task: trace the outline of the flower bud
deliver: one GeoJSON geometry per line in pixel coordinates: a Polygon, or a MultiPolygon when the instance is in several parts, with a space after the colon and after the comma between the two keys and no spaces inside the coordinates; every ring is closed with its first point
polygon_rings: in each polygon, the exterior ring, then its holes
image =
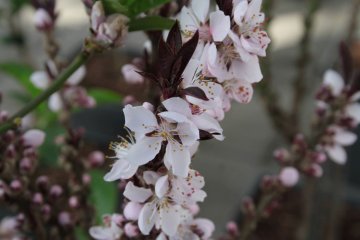
{"type": "Polygon", "coordinates": [[[101,1],[96,1],[92,6],[91,14],[90,18],[91,26],[92,31],[97,32],[99,28],[100,24],[104,23],[106,19],[103,5],[101,1]]]}
{"type": "Polygon", "coordinates": [[[58,219],[59,224],[63,226],[64,227],[70,226],[72,223],[71,217],[69,212],[64,211],[60,213],[59,212],[58,219]]]}
{"type": "Polygon", "coordinates": [[[45,9],[41,8],[40,8],[35,12],[34,19],[34,23],[36,27],[39,31],[46,31],[50,30],[53,26],[53,20],[49,14],[45,9]]]}
{"type": "Polygon", "coordinates": [[[123,102],[124,105],[131,104],[133,104],[137,102],[135,97],[131,95],[128,95],[124,97],[123,102]]]}
{"type": "Polygon", "coordinates": [[[323,152],[313,152],[311,155],[311,159],[316,163],[320,164],[324,163],[327,159],[327,155],[323,152]]]}
{"type": "Polygon", "coordinates": [[[15,135],[14,131],[10,130],[8,130],[2,137],[4,142],[9,143],[15,140],[15,135]]]}
{"type": "Polygon", "coordinates": [[[91,176],[88,174],[83,174],[82,177],[82,183],[85,185],[89,185],[91,182],[91,176]]]}
{"type": "Polygon", "coordinates": [[[233,221],[231,221],[227,223],[226,226],[227,232],[232,236],[238,236],[239,234],[239,230],[237,224],[233,221]]]}
{"type": "Polygon", "coordinates": [[[23,158],[20,162],[19,167],[20,165],[20,170],[23,172],[27,173],[31,172],[31,171],[33,167],[33,163],[31,159],[24,157],[26,158],[23,158]]]}
{"type": "Polygon", "coordinates": [[[51,209],[50,205],[46,204],[41,207],[41,212],[43,217],[46,221],[50,219],[51,215],[51,209]]]}
{"type": "Polygon", "coordinates": [[[16,154],[16,152],[15,148],[13,144],[12,144],[8,146],[7,147],[5,151],[5,157],[10,159],[15,158],[16,154]]]}
{"type": "Polygon", "coordinates": [[[79,205],[79,201],[78,197],[74,196],[71,196],[69,199],[68,203],[71,208],[77,208],[79,205]]]}
{"type": "Polygon", "coordinates": [[[39,189],[43,191],[46,191],[49,186],[49,178],[46,176],[39,176],[36,180],[36,184],[39,189]]]}
{"type": "Polygon", "coordinates": [[[278,149],[274,151],[274,155],[275,159],[281,163],[286,163],[289,159],[290,155],[287,149],[281,148],[279,149],[278,149]]]}
{"type": "Polygon", "coordinates": [[[139,234],[139,230],[137,226],[131,223],[127,223],[126,225],[125,223],[124,229],[126,236],[130,238],[134,238],[138,236],[139,234]]]}
{"type": "Polygon", "coordinates": [[[132,220],[134,221],[138,220],[139,215],[142,208],[142,205],[138,203],[132,202],[130,202],[125,206],[124,211],[124,215],[128,220],[132,220]]]}
{"type": "Polygon", "coordinates": [[[53,185],[50,190],[50,196],[55,199],[56,198],[60,197],[62,195],[63,191],[62,187],[59,185],[53,185]]]}
{"type": "Polygon", "coordinates": [[[16,180],[11,181],[10,186],[11,190],[16,191],[14,192],[18,192],[22,189],[23,185],[21,181],[16,179],[16,180]]]}
{"type": "Polygon", "coordinates": [[[40,130],[32,129],[33,130],[28,130],[22,137],[25,146],[38,147],[43,144],[43,143],[45,139],[45,134],[44,132],[40,130]]]}
{"type": "Polygon", "coordinates": [[[88,158],[90,162],[92,168],[93,166],[94,168],[102,166],[104,164],[105,158],[104,154],[100,151],[93,151],[89,156],[88,158]]]}
{"type": "Polygon", "coordinates": [[[242,202],[243,209],[246,214],[250,216],[254,216],[255,214],[255,206],[252,198],[248,197],[245,197],[242,202]]]}
{"type": "Polygon", "coordinates": [[[44,199],[43,200],[43,195],[40,193],[38,192],[34,194],[32,198],[32,202],[39,205],[43,203],[44,199]]]}
{"type": "Polygon", "coordinates": [[[323,169],[320,165],[316,164],[312,164],[309,168],[304,171],[310,176],[318,178],[322,177],[323,173],[323,169]]]}
{"type": "Polygon", "coordinates": [[[282,169],[278,177],[282,185],[286,187],[292,187],[296,185],[298,183],[300,175],[297,169],[293,167],[286,167],[282,169]]]}
{"type": "Polygon", "coordinates": [[[0,123],[7,121],[9,117],[8,112],[4,111],[0,111],[0,123]]]}
{"type": "Polygon", "coordinates": [[[277,181],[276,176],[264,175],[266,176],[263,176],[261,184],[261,188],[264,190],[268,190],[275,186],[277,181]]]}

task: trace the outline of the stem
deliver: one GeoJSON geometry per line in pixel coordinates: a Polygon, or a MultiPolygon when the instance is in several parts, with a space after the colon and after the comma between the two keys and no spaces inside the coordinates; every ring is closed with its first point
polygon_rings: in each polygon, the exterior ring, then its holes
{"type": "Polygon", "coordinates": [[[358,19],[360,7],[360,0],[353,0],[352,12],[351,15],[348,30],[347,43],[352,43],[354,40],[355,31],[356,31],[358,23],[357,19],[358,19]]]}
{"type": "Polygon", "coordinates": [[[315,15],[320,6],[321,0],[308,0],[308,11],[304,19],[304,25],[305,31],[301,40],[300,53],[297,61],[298,71],[295,79],[293,84],[294,94],[292,105],[291,122],[297,130],[299,127],[299,117],[301,109],[302,104],[306,93],[306,76],[307,68],[310,62],[311,58],[310,46],[311,36],[313,28],[313,24],[315,15]]]}
{"type": "Polygon", "coordinates": [[[16,113],[6,122],[0,125],[0,134],[4,133],[11,128],[15,128],[21,124],[21,118],[23,117],[35,109],[43,102],[48,99],[51,95],[60,89],[67,80],[80,66],[84,64],[91,54],[83,50],[74,60],[69,67],[65,69],[53,83],[50,87],[43,92],[37,97],[28,104],[21,109],[16,113]]]}

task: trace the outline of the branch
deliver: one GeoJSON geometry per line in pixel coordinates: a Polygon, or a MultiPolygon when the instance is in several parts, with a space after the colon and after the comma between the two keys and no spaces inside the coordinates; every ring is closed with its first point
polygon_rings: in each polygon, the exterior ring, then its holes
{"type": "Polygon", "coordinates": [[[43,92],[37,97],[28,104],[21,109],[16,113],[6,122],[0,125],[0,134],[4,133],[8,130],[18,127],[21,123],[21,118],[23,117],[38,107],[42,103],[47,100],[50,96],[61,88],[67,80],[79,67],[83,65],[90,56],[90,52],[82,51],[74,60],[69,67],[64,70],[61,74],[53,83],[50,87],[43,92]]]}
{"type": "Polygon", "coordinates": [[[299,56],[297,62],[297,66],[298,70],[293,85],[294,95],[292,105],[291,122],[297,130],[299,127],[299,116],[301,109],[302,104],[306,93],[306,71],[311,59],[310,44],[313,27],[314,18],[316,13],[320,6],[321,0],[308,0],[308,10],[306,15],[304,19],[304,26],[305,30],[302,38],[300,44],[301,44],[299,56]]]}

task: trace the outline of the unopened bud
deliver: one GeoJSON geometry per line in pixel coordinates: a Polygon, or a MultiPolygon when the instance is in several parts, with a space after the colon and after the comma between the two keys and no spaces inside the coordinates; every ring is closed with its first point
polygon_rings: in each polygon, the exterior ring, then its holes
{"type": "Polygon", "coordinates": [[[88,174],[83,174],[82,177],[82,183],[85,185],[89,185],[91,182],[91,176],[88,174]]]}
{"type": "Polygon", "coordinates": [[[133,104],[137,102],[136,98],[135,97],[131,95],[128,95],[124,97],[123,102],[124,105],[131,104],[133,104]]]}
{"type": "Polygon", "coordinates": [[[72,223],[71,217],[69,212],[64,211],[60,213],[59,212],[58,219],[59,224],[65,227],[70,226],[72,223]]]}
{"type": "Polygon", "coordinates": [[[53,185],[50,190],[50,196],[53,198],[57,198],[61,196],[63,192],[63,190],[61,186],[59,185],[53,185]]]}
{"type": "Polygon", "coordinates": [[[297,169],[293,167],[286,167],[282,169],[278,177],[282,185],[286,187],[292,187],[296,185],[298,183],[300,175],[297,169]]]}
{"type": "Polygon", "coordinates": [[[50,30],[53,26],[53,20],[49,14],[45,9],[41,8],[39,8],[35,13],[34,17],[34,21],[36,28],[40,31],[45,31],[50,30]]]}
{"type": "Polygon", "coordinates": [[[12,144],[8,146],[5,151],[5,157],[11,159],[15,157],[16,155],[16,151],[14,145],[13,146],[12,144]]]}
{"type": "Polygon", "coordinates": [[[36,180],[36,184],[39,189],[43,191],[47,190],[47,189],[49,186],[49,178],[46,176],[39,176],[36,180]]]}
{"type": "Polygon", "coordinates": [[[24,157],[26,158],[23,158],[20,162],[20,170],[23,172],[27,173],[31,171],[33,167],[33,163],[31,159],[24,157]]]}
{"type": "Polygon", "coordinates": [[[104,154],[100,151],[93,151],[89,156],[88,158],[92,167],[99,167],[103,165],[105,160],[105,158],[104,154]]]}
{"type": "Polygon", "coordinates": [[[43,200],[43,195],[40,193],[38,192],[34,194],[32,198],[32,202],[39,205],[43,203],[44,199],[43,200]]]}
{"type": "Polygon", "coordinates": [[[17,192],[21,190],[23,186],[22,182],[19,180],[13,180],[12,182],[11,180],[10,187],[13,191],[17,192]]]}
{"type": "Polygon", "coordinates": [[[124,229],[126,236],[130,238],[134,238],[138,236],[140,232],[139,233],[139,228],[135,225],[131,223],[127,223],[126,225],[125,223],[124,229]]]}
{"type": "Polygon", "coordinates": [[[239,230],[237,224],[233,221],[231,221],[227,223],[226,226],[227,232],[232,236],[238,236],[239,234],[239,230]]]}
{"type": "Polygon", "coordinates": [[[74,196],[71,196],[69,199],[68,203],[71,208],[77,208],[79,205],[79,201],[78,197],[74,196]]]}
{"type": "Polygon", "coordinates": [[[250,216],[254,216],[255,212],[255,206],[253,201],[252,198],[248,197],[245,197],[242,202],[244,212],[248,215],[250,216]]]}
{"type": "Polygon", "coordinates": [[[281,163],[286,163],[289,159],[290,155],[287,149],[281,148],[279,149],[278,149],[274,151],[274,155],[275,159],[281,163]]]}
{"type": "Polygon", "coordinates": [[[45,134],[43,131],[35,129],[31,129],[33,130],[29,130],[22,136],[24,143],[25,146],[38,147],[42,145],[45,139],[45,134]]]}
{"type": "Polygon", "coordinates": [[[323,169],[320,165],[316,164],[312,164],[309,168],[304,171],[310,176],[318,178],[322,177],[323,173],[323,169]]]}

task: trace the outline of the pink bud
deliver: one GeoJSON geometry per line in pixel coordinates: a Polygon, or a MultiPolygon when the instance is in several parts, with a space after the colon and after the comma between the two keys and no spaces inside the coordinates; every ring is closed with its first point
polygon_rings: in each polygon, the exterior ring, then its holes
{"type": "Polygon", "coordinates": [[[139,234],[139,230],[137,226],[131,223],[127,223],[124,227],[125,234],[130,238],[133,238],[138,236],[139,234]]]}
{"type": "Polygon", "coordinates": [[[51,17],[47,11],[45,9],[39,8],[35,13],[34,18],[34,22],[37,29],[41,31],[45,31],[51,29],[53,25],[53,21],[51,17]]]}
{"type": "Polygon", "coordinates": [[[284,163],[288,161],[290,155],[287,149],[281,148],[279,149],[278,149],[274,151],[274,155],[275,159],[281,163],[284,163]]]}
{"type": "Polygon", "coordinates": [[[33,166],[33,165],[32,161],[28,158],[24,157],[26,158],[23,158],[20,162],[20,168],[23,172],[27,172],[31,171],[31,170],[33,166]]]}
{"type": "Polygon", "coordinates": [[[61,223],[59,224],[63,226],[67,226],[71,225],[72,221],[71,222],[71,217],[69,213],[65,211],[61,212],[58,216],[58,222],[61,223]]]}
{"type": "Polygon", "coordinates": [[[122,226],[122,225],[126,220],[124,216],[120,214],[113,214],[111,217],[111,221],[115,223],[116,225],[121,226],[122,226]]]}
{"type": "Polygon", "coordinates": [[[16,154],[16,152],[15,148],[13,144],[12,144],[8,146],[7,147],[5,151],[5,154],[4,154],[6,158],[15,158],[16,154]]]}
{"type": "Polygon", "coordinates": [[[47,176],[40,176],[36,179],[36,183],[37,187],[41,189],[41,190],[45,190],[47,189],[49,184],[49,180],[47,176]]]}
{"type": "Polygon", "coordinates": [[[44,200],[42,194],[37,192],[37,193],[34,194],[32,198],[32,202],[39,205],[43,203],[44,200]]]}
{"type": "Polygon", "coordinates": [[[286,187],[291,187],[295,186],[298,182],[300,177],[299,174],[298,170],[293,167],[286,167],[282,169],[279,175],[279,179],[282,185],[286,187]]]}
{"type": "Polygon", "coordinates": [[[50,190],[50,194],[52,198],[57,198],[61,196],[63,192],[63,190],[61,186],[59,185],[53,185],[50,190]]]}
{"type": "Polygon", "coordinates": [[[123,100],[123,104],[125,105],[129,104],[133,104],[137,102],[136,98],[135,97],[131,95],[127,95],[123,100]]]}
{"type": "Polygon", "coordinates": [[[266,175],[264,176],[263,176],[261,184],[261,188],[265,190],[267,190],[273,187],[277,181],[276,176],[266,175]]]}
{"type": "Polygon", "coordinates": [[[323,152],[314,152],[312,158],[315,162],[320,164],[325,162],[327,159],[327,155],[323,152]]]}
{"type": "Polygon", "coordinates": [[[79,206],[79,202],[78,197],[74,196],[72,196],[69,198],[69,202],[68,203],[71,208],[77,208],[79,206]]]}
{"type": "Polygon", "coordinates": [[[103,165],[105,158],[104,154],[102,152],[98,151],[93,151],[89,156],[88,158],[92,167],[99,167],[103,165]]]}
{"type": "Polygon", "coordinates": [[[10,188],[14,191],[19,191],[21,190],[23,186],[20,180],[13,180],[10,184],[10,188]]]}
{"type": "Polygon", "coordinates": [[[200,212],[200,208],[198,204],[194,204],[189,206],[189,210],[190,212],[193,216],[198,214],[200,212]]]}
{"type": "Polygon", "coordinates": [[[8,112],[4,111],[0,111],[0,123],[3,122],[7,121],[9,117],[8,112]]]}
{"type": "Polygon", "coordinates": [[[215,227],[214,223],[207,219],[201,218],[197,218],[199,219],[195,219],[193,223],[197,226],[196,227],[198,232],[202,233],[201,235],[202,239],[208,239],[210,238],[212,234],[215,229],[215,227]]]}
{"type": "Polygon", "coordinates": [[[48,219],[49,218],[51,213],[51,209],[50,205],[46,204],[41,207],[41,212],[45,218],[46,219],[48,219]]]}
{"type": "Polygon", "coordinates": [[[28,130],[22,137],[24,141],[24,144],[25,146],[38,147],[43,144],[43,143],[45,139],[45,134],[43,131],[34,129],[32,130],[28,130]]]}
{"type": "Polygon", "coordinates": [[[124,215],[128,220],[132,220],[134,221],[138,220],[139,215],[142,208],[142,205],[138,203],[132,202],[130,202],[125,206],[124,211],[124,215]]]}
{"type": "Polygon", "coordinates": [[[255,213],[255,206],[252,198],[248,197],[245,197],[242,202],[243,204],[243,208],[245,213],[251,216],[253,216],[255,213]]]}
{"type": "Polygon", "coordinates": [[[231,236],[238,236],[239,234],[239,230],[237,224],[233,221],[231,221],[227,223],[226,228],[228,232],[231,236]]]}
{"type": "Polygon", "coordinates": [[[144,102],[142,105],[143,107],[153,112],[154,111],[154,107],[151,103],[147,102],[144,102]]]}
{"type": "Polygon", "coordinates": [[[311,176],[314,177],[318,178],[322,177],[323,173],[323,169],[320,165],[316,164],[312,164],[307,170],[306,172],[311,176]]]}
{"type": "Polygon", "coordinates": [[[91,182],[91,176],[88,174],[83,174],[82,177],[82,181],[84,185],[89,185],[91,182]]]}

